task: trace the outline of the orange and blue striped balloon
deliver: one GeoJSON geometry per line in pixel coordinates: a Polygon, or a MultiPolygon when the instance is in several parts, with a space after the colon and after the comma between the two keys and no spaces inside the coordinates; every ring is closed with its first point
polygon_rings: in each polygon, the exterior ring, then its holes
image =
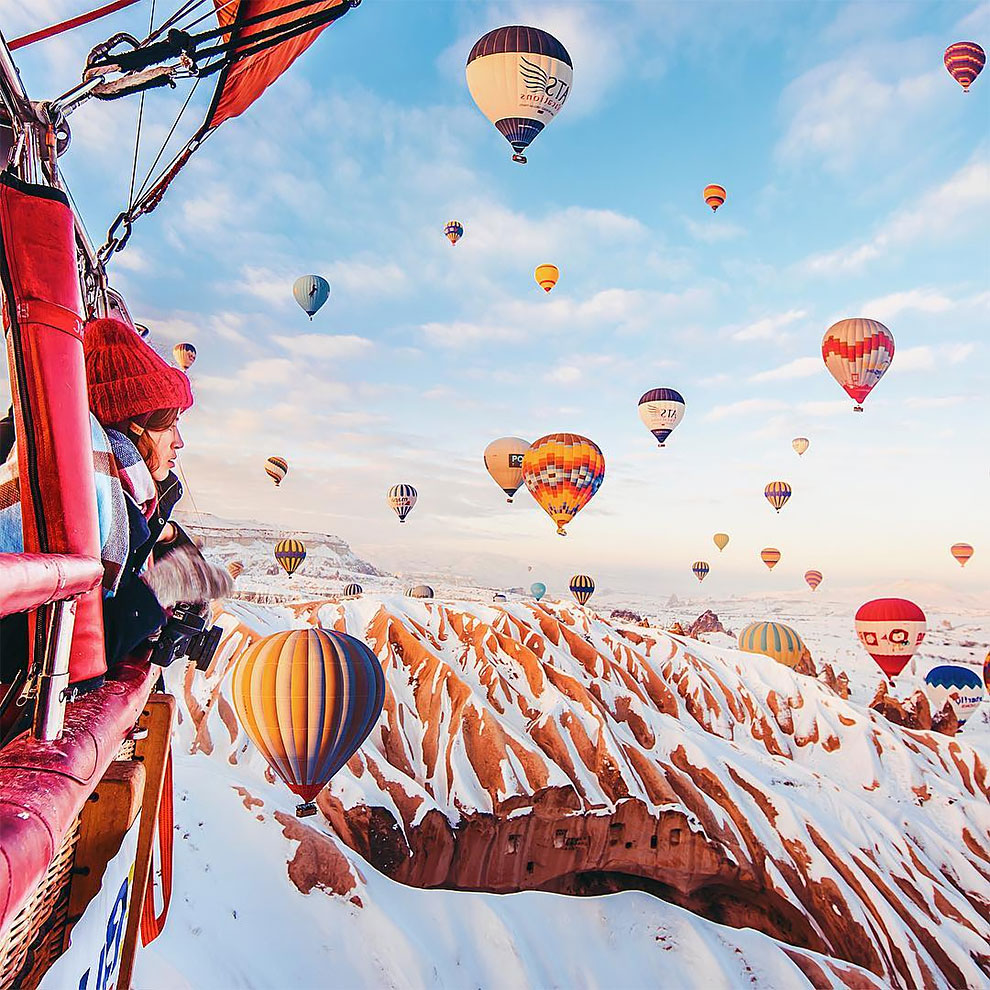
{"type": "Polygon", "coordinates": [[[783,481],[772,481],[766,485],[764,494],[766,498],[773,506],[778,513],[791,496],[792,490],[789,484],[783,481]]]}
{"type": "Polygon", "coordinates": [[[523,477],[528,490],[557,526],[557,535],[566,536],[564,528],[598,491],[604,478],[605,466],[603,453],[594,442],[580,435],[565,433],[557,433],[538,438],[525,454],[522,465],[523,477]]]}
{"type": "Polygon", "coordinates": [[[300,817],[316,813],[314,798],[363,743],[381,714],[385,696],[385,680],[378,658],[364,643],[346,634],[320,628],[289,630],[264,637],[244,652],[234,668],[232,682],[233,703],[242,727],[276,774],[304,801],[295,812],[300,817]]]}
{"type": "Polygon", "coordinates": [[[593,580],[589,575],[583,574],[577,574],[572,577],[570,581],[569,588],[572,594],[579,604],[584,605],[592,596],[595,590],[595,584],[593,580]]]}
{"type": "Polygon", "coordinates": [[[708,563],[704,561],[695,561],[692,565],[692,570],[699,582],[703,581],[710,571],[710,567],[708,563]]]}

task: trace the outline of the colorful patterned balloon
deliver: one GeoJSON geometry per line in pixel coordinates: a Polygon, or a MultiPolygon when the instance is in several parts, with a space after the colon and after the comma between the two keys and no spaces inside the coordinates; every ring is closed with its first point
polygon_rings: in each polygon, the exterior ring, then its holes
{"type": "Polygon", "coordinates": [[[960,729],[979,707],[984,698],[984,685],[979,674],[971,668],[959,665],[946,664],[933,667],[925,677],[926,690],[931,706],[932,716],[941,711],[948,701],[954,710],[960,729]]]}
{"type": "Polygon", "coordinates": [[[948,72],[962,87],[964,92],[968,92],[970,86],[985,66],[986,56],[984,49],[978,44],[974,42],[958,42],[949,46],[944,53],[944,64],[948,72]]]}
{"type": "Polygon", "coordinates": [[[826,331],[822,343],[822,355],[827,368],[836,380],[856,403],[853,410],[863,412],[862,403],[889,367],[894,355],[894,342],[892,334],[883,324],[871,319],[856,318],[843,320],[835,324],[826,331]]]}
{"type": "Polygon", "coordinates": [[[452,246],[456,244],[463,235],[464,231],[463,225],[458,220],[450,220],[445,224],[444,233],[452,246]]]}
{"type": "Polygon", "coordinates": [[[553,36],[537,28],[521,26],[506,26],[489,32],[478,40],[469,54],[466,70],[468,88],[478,107],[511,145],[513,161],[524,164],[527,160],[523,152],[562,108],[570,92],[573,73],[572,61],[564,46],[553,36]]]}
{"type": "Polygon", "coordinates": [[[715,184],[711,184],[706,186],[703,192],[703,197],[706,204],[710,206],[713,212],[716,212],[719,207],[726,201],[726,190],[721,185],[715,184]]]}
{"type": "Polygon", "coordinates": [[[406,519],[418,500],[418,493],[413,486],[406,484],[398,484],[389,489],[387,496],[387,501],[389,505],[398,516],[400,523],[404,523],[406,519]]]}
{"type": "Polygon", "coordinates": [[[273,456],[267,459],[265,463],[265,472],[273,481],[277,488],[287,474],[288,466],[287,462],[283,457],[273,456]]]}
{"type": "Polygon", "coordinates": [[[195,361],[197,356],[197,350],[193,344],[186,342],[181,342],[173,346],[173,357],[176,363],[183,371],[187,371],[195,361]]]}
{"type": "Polygon", "coordinates": [[[598,491],[604,478],[605,464],[601,449],[592,441],[577,434],[557,433],[538,438],[523,457],[523,474],[527,489],[556,524],[558,535],[566,535],[564,528],[598,491]]]}
{"type": "Polygon", "coordinates": [[[925,614],[918,605],[908,600],[897,598],[886,598],[869,601],[861,606],[855,615],[855,626],[857,635],[866,650],[889,678],[897,677],[924,639],[927,627],[925,614]]]}
{"type": "Polygon", "coordinates": [[[663,447],[666,440],[683,418],[685,410],[685,402],[680,393],[671,388],[655,388],[644,393],[639,400],[638,410],[641,420],[657,439],[659,446],[663,447]]]}
{"type": "Polygon", "coordinates": [[[232,675],[233,703],[242,727],[272,769],[303,801],[295,812],[300,817],[316,813],[314,798],[363,743],[381,714],[385,695],[385,679],[378,659],[364,643],[346,634],[319,628],[285,631],[264,637],[249,647],[238,660],[232,675]]]}
{"type": "Polygon", "coordinates": [[[781,553],[777,548],[767,547],[762,550],[760,556],[767,567],[771,570],[774,568],[781,558],[781,553]]]}
{"type": "Polygon", "coordinates": [[[814,592],[821,583],[823,579],[822,572],[812,569],[807,571],[804,576],[807,583],[813,592],[814,592]]]}
{"type": "Polygon", "coordinates": [[[695,561],[692,565],[692,571],[700,583],[710,572],[710,567],[708,563],[704,561],[695,561]]]}
{"type": "Polygon", "coordinates": [[[789,484],[783,481],[772,481],[766,485],[764,495],[778,513],[792,495],[792,490],[789,484]]]}
{"type": "Polygon", "coordinates": [[[484,464],[494,481],[507,495],[507,502],[511,504],[515,493],[523,484],[523,457],[530,447],[529,442],[517,437],[503,437],[490,442],[484,452],[484,464]]]}
{"type": "Polygon", "coordinates": [[[739,633],[738,640],[739,649],[745,652],[764,655],[792,669],[798,665],[805,650],[805,645],[796,631],[783,623],[773,622],[756,622],[748,625],[739,633]]]}
{"type": "Polygon", "coordinates": [[[290,578],[306,558],[306,550],[303,542],[295,539],[283,539],[276,544],[274,554],[275,559],[282,567],[290,578]]]}
{"type": "Polygon", "coordinates": [[[573,596],[579,604],[584,605],[592,596],[595,590],[595,584],[593,580],[589,575],[581,574],[577,574],[572,577],[569,584],[569,588],[573,596]]]}
{"type": "Polygon", "coordinates": [[[956,543],[951,546],[950,551],[951,555],[959,562],[960,566],[964,566],[974,554],[974,548],[970,545],[966,543],[956,543]]]}

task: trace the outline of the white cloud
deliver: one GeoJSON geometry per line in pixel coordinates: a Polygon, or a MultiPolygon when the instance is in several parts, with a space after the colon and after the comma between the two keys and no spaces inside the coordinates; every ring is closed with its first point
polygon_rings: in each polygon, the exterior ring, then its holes
{"type": "Polygon", "coordinates": [[[543,376],[545,381],[556,384],[569,385],[578,383],[582,379],[583,375],[581,369],[572,365],[559,365],[543,376]]]}
{"type": "Polygon", "coordinates": [[[806,310],[792,309],[783,313],[765,317],[745,325],[737,325],[725,328],[730,334],[733,340],[740,341],[764,340],[780,337],[783,328],[791,325],[807,316],[806,310]]]}
{"type": "Polygon", "coordinates": [[[373,346],[372,342],[366,338],[355,335],[331,335],[314,333],[291,336],[273,336],[272,340],[292,353],[300,356],[321,359],[341,359],[360,356],[367,353],[373,346]]]}
{"type": "Polygon", "coordinates": [[[914,408],[946,408],[956,406],[966,401],[966,396],[912,396],[904,400],[905,405],[914,408]]]}
{"type": "Polygon", "coordinates": [[[906,311],[917,311],[931,313],[944,312],[954,307],[954,301],[936,291],[928,289],[913,289],[894,293],[868,301],[858,308],[858,311],[868,315],[868,317],[886,323],[893,321],[897,316],[906,311]]]}
{"type": "Polygon", "coordinates": [[[715,406],[704,418],[709,421],[717,421],[729,418],[757,413],[777,411],[786,408],[786,404],[778,400],[752,398],[738,401],[733,403],[715,406]]]}
{"type": "Polygon", "coordinates": [[[935,348],[925,345],[895,350],[894,365],[899,373],[931,370],[942,364],[959,364],[966,360],[976,349],[976,344],[971,342],[949,342],[935,348]]]}
{"type": "Polygon", "coordinates": [[[847,415],[850,411],[850,400],[841,399],[839,400],[800,402],[797,407],[800,412],[807,415],[824,417],[829,416],[847,415]]]}
{"type": "Polygon", "coordinates": [[[704,243],[715,243],[739,238],[747,233],[743,227],[714,216],[707,218],[708,222],[699,222],[689,218],[685,218],[685,225],[688,231],[693,238],[704,243]]]}
{"type": "Polygon", "coordinates": [[[778,381],[809,377],[819,372],[823,366],[822,359],[818,357],[802,357],[793,360],[783,365],[752,375],[749,380],[753,382],[778,381]]]}

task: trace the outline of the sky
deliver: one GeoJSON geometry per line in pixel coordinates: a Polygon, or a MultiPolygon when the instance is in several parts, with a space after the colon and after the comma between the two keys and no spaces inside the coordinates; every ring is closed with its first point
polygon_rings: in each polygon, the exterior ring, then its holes
{"type": "MultiPolygon", "coordinates": [[[[712,564],[703,591],[718,595],[796,590],[807,568],[823,570],[826,588],[937,586],[968,594],[990,592],[990,406],[990,72],[965,94],[944,70],[941,53],[954,40],[990,41],[990,6],[967,3],[567,3],[367,2],[336,23],[250,111],[213,135],[111,263],[111,278],[163,354],[185,339],[200,352],[191,374],[197,404],[183,419],[189,509],[339,535],[378,566],[401,573],[454,573],[497,586],[590,573],[603,588],[657,595],[698,593],[692,561],[712,564]],[[573,90],[563,110],[531,147],[527,166],[513,164],[508,145],[474,105],[463,78],[466,55],[480,34],[509,22],[541,27],[558,37],[573,57],[573,90]],[[524,488],[510,507],[482,465],[483,447],[498,435],[537,436],[574,431],[598,442],[606,459],[605,483],[561,539],[524,488]],[[821,336],[833,322],[855,315],[881,320],[896,338],[894,363],[859,415],[821,361],[821,336]],[[660,385],[678,389],[687,400],[685,418],[662,451],[637,417],[638,396],[660,385]],[[333,297],[311,324],[290,294],[295,276],[322,273],[333,285],[333,297]],[[420,502],[402,527],[385,504],[386,489],[401,481],[417,487],[420,502]],[[767,481],[789,481],[795,494],[778,516],[762,496],[767,481]],[[289,460],[290,474],[277,491],[263,472],[264,459],[275,452],[289,460]],[[545,261],[560,266],[560,282],[549,296],[536,285],[532,269],[545,261]],[[710,181],[727,187],[728,201],[714,216],[700,195],[710,181]],[[947,552],[953,541],[971,542],[977,553],[963,571],[947,552]],[[442,234],[452,217],[464,223],[465,237],[452,249],[442,234]],[[772,574],[759,559],[765,545],[783,551],[772,574]],[[801,459],[790,448],[795,435],[812,440],[801,459]],[[716,530],[732,537],[723,554],[711,542],[716,530]]],[[[78,108],[62,172],[96,242],[127,200],[139,99],[133,98],[78,108]]],[[[111,18],[17,53],[24,81],[34,99],[52,98],[76,83],[88,49],[119,29],[145,36],[152,4],[146,1],[111,18]]],[[[77,0],[0,1],[0,25],[8,38],[94,6],[77,0]]],[[[150,92],[145,101],[140,175],[146,171],[188,90],[150,92]]],[[[158,0],[157,20],[179,4],[158,0]]]]}

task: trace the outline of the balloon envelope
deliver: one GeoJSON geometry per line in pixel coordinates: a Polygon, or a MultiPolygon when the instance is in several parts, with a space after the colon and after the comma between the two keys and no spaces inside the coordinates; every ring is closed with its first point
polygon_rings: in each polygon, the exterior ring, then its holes
{"type": "Polygon", "coordinates": [[[276,456],[272,456],[267,459],[265,463],[265,472],[273,481],[277,488],[286,475],[288,468],[287,461],[283,458],[276,456]]]}
{"type": "Polygon", "coordinates": [[[176,344],[173,348],[173,357],[176,363],[181,369],[185,371],[189,369],[195,361],[197,356],[197,350],[193,344],[186,342],[176,344]]]}
{"type": "Polygon", "coordinates": [[[966,543],[956,543],[951,546],[950,551],[951,555],[959,562],[960,566],[964,566],[973,555],[974,551],[973,547],[966,543]]]}
{"type": "Polygon", "coordinates": [[[814,592],[821,583],[823,579],[822,572],[813,569],[806,571],[804,576],[807,583],[813,592],[814,592]]]}
{"type": "Polygon", "coordinates": [[[514,494],[523,483],[523,457],[530,447],[529,442],[517,437],[503,437],[490,442],[484,452],[484,464],[489,473],[498,486],[506,493],[508,502],[512,503],[514,494]]]}
{"type": "Polygon", "coordinates": [[[445,224],[444,233],[451,245],[455,245],[463,235],[464,231],[463,225],[459,221],[451,220],[445,224]]]}
{"type": "Polygon", "coordinates": [[[704,201],[709,205],[714,213],[726,200],[726,190],[721,185],[715,184],[711,184],[706,186],[703,192],[704,201]]]}
{"type": "Polygon", "coordinates": [[[558,535],[566,535],[564,528],[598,491],[604,478],[605,464],[601,449],[592,441],[577,434],[559,433],[541,437],[532,444],[523,459],[523,474],[527,489],[556,524],[558,535]]]}
{"type": "Polygon", "coordinates": [[[297,809],[297,814],[314,814],[313,799],[362,744],[380,717],[385,696],[385,681],[379,660],[364,643],[344,633],[318,628],[285,631],[264,637],[249,647],[238,660],[232,675],[233,703],[242,727],[273,770],[306,804],[297,809]]]}
{"type": "Polygon", "coordinates": [[[757,622],[747,625],[738,636],[738,647],[745,652],[764,655],[786,666],[793,668],[797,666],[805,650],[805,645],[795,630],[785,624],[777,622],[757,622]]]}
{"type": "Polygon", "coordinates": [[[512,146],[514,162],[526,163],[524,151],[563,107],[569,94],[573,75],[572,61],[564,46],[550,34],[537,28],[521,26],[506,26],[489,32],[479,39],[470,52],[466,67],[467,84],[474,101],[482,112],[512,146]]]}
{"type": "Polygon", "coordinates": [[[320,275],[305,275],[298,278],[293,285],[293,295],[296,301],[311,319],[316,312],[324,305],[329,298],[331,293],[330,283],[320,275]]]}
{"type": "Polygon", "coordinates": [[[985,66],[986,60],[985,51],[979,44],[969,41],[955,43],[949,46],[944,53],[944,64],[948,72],[962,87],[964,91],[968,92],[970,86],[985,66]]]}
{"type": "Polygon", "coordinates": [[[890,366],[894,355],[894,341],[891,333],[883,324],[871,319],[856,318],[839,321],[827,330],[822,340],[822,355],[827,368],[836,380],[856,403],[854,410],[862,412],[862,403],[890,366]]]}
{"type": "Polygon", "coordinates": [[[359,596],[363,593],[363,589],[361,585],[356,583],[348,583],[343,590],[343,595],[346,597],[354,597],[359,596]]]}
{"type": "Polygon", "coordinates": [[[766,499],[770,502],[777,512],[784,506],[791,496],[792,490],[789,484],[783,481],[772,481],[766,485],[764,494],[766,499]]]}
{"type": "Polygon", "coordinates": [[[761,550],[761,558],[770,571],[774,568],[781,558],[781,552],[775,548],[768,547],[761,550]]]}
{"type": "Polygon", "coordinates": [[[538,285],[549,293],[559,279],[559,270],[556,265],[548,264],[541,264],[535,270],[534,277],[538,285]]]}
{"type": "Polygon", "coordinates": [[[680,393],[671,388],[656,388],[643,393],[638,404],[638,412],[643,423],[653,434],[661,447],[665,445],[665,441],[683,418],[685,410],[685,402],[680,393]]]}
{"type": "Polygon", "coordinates": [[[942,710],[946,703],[950,703],[955,713],[960,728],[966,723],[984,700],[985,692],[980,674],[974,669],[960,665],[940,665],[933,668],[925,675],[926,692],[929,698],[933,716],[942,710]]]}
{"type": "Polygon", "coordinates": [[[534,582],[531,586],[531,593],[538,602],[546,594],[547,588],[545,584],[541,582],[534,582]]]}
{"type": "Polygon", "coordinates": [[[584,605],[593,595],[595,588],[595,584],[593,580],[589,575],[583,574],[577,574],[572,577],[569,584],[569,589],[579,604],[584,605]]]}
{"type": "Polygon", "coordinates": [[[704,561],[695,561],[692,565],[692,570],[694,574],[701,583],[710,571],[709,564],[704,561]]]}
{"type": "Polygon", "coordinates": [[[418,500],[418,493],[413,486],[406,484],[398,484],[389,489],[387,496],[387,501],[389,505],[396,513],[402,524],[415,505],[418,500]]]}
{"type": "Polygon", "coordinates": [[[420,599],[431,599],[435,596],[432,587],[423,584],[409,587],[404,594],[408,597],[420,599]]]}
{"type": "Polygon", "coordinates": [[[810,441],[806,438],[802,437],[792,439],[792,447],[799,456],[806,452],[810,445],[810,441]]]}
{"type": "Polygon", "coordinates": [[[227,564],[227,570],[231,577],[235,580],[243,573],[244,569],[243,563],[239,561],[233,561],[227,564]]]}
{"type": "Polygon", "coordinates": [[[715,533],[712,540],[719,550],[721,552],[730,541],[729,535],[725,533],[715,533]]]}
{"type": "Polygon", "coordinates": [[[274,554],[276,560],[290,577],[299,567],[306,558],[306,550],[303,542],[295,539],[283,539],[276,544],[274,554]]]}
{"type": "Polygon", "coordinates": [[[855,615],[855,627],[857,635],[866,650],[890,679],[901,672],[924,638],[927,628],[925,614],[916,604],[906,599],[886,598],[869,601],[861,606],[855,615]]]}

